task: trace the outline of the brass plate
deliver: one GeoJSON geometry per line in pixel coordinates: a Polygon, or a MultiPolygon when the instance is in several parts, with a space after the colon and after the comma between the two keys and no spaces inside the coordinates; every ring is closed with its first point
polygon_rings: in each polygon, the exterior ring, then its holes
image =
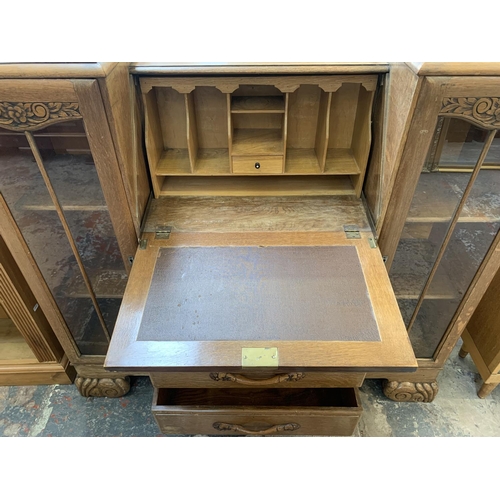
{"type": "Polygon", "coordinates": [[[242,348],[242,367],[279,367],[278,353],[278,349],[275,347],[267,347],[263,348],[242,348]]]}

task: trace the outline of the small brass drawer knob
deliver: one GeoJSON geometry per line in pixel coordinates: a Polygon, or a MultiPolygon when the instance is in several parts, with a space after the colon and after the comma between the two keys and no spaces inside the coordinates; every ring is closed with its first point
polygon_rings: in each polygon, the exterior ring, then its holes
{"type": "Polygon", "coordinates": [[[260,169],[260,163],[258,162],[255,163],[255,168],[258,169],[260,169]]]}

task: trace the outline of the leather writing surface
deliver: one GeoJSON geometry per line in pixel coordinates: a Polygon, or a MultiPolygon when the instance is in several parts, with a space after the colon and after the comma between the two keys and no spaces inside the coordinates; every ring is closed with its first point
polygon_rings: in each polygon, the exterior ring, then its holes
{"type": "Polygon", "coordinates": [[[159,253],[137,340],[142,341],[183,341],[260,340],[268,342],[289,340],[318,341],[380,341],[380,336],[356,248],[352,246],[318,247],[301,246],[280,247],[200,247],[162,248],[159,253]]]}

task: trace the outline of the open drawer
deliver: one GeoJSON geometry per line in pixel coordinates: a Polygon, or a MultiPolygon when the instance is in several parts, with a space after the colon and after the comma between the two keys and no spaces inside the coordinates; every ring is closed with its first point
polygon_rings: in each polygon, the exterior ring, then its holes
{"type": "Polygon", "coordinates": [[[162,433],[173,435],[201,434],[206,435],[248,435],[252,436],[275,435],[291,436],[300,435],[348,436],[353,434],[362,412],[356,389],[351,388],[337,389],[253,389],[163,389],[155,390],[152,412],[162,433]]]}
{"type": "Polygon", "coordinates": [[[310,372],[348,372],[413,371],[417,365],[382,258],[367,224],[361,201],[352,195],[341,196],[237,197],[179,197],[154,200],[141,245],[137,252],[106,360],[105,368],[141,373],[182,372],[227,372],[244,376],[261,371],[271,375],[293,371],[310,372]],[[170,227],[170,234],[152,232],[160,223],[170,227]],[[359,231],[343,231],[343,223],[354,224],[359,231]]]}

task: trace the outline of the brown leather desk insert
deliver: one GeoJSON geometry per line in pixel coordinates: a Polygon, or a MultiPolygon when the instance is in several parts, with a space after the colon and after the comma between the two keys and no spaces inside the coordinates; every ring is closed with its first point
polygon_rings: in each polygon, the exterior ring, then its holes
{"type": "Polygon", "coordinates": [[[138,336],[138,341],[177,341],[272,340],[361,341],[381,341],[356,248],[351,246],[325,247],[292,247],[288,246],[266,247],[196,247],[160,248],[138,336]]]}

